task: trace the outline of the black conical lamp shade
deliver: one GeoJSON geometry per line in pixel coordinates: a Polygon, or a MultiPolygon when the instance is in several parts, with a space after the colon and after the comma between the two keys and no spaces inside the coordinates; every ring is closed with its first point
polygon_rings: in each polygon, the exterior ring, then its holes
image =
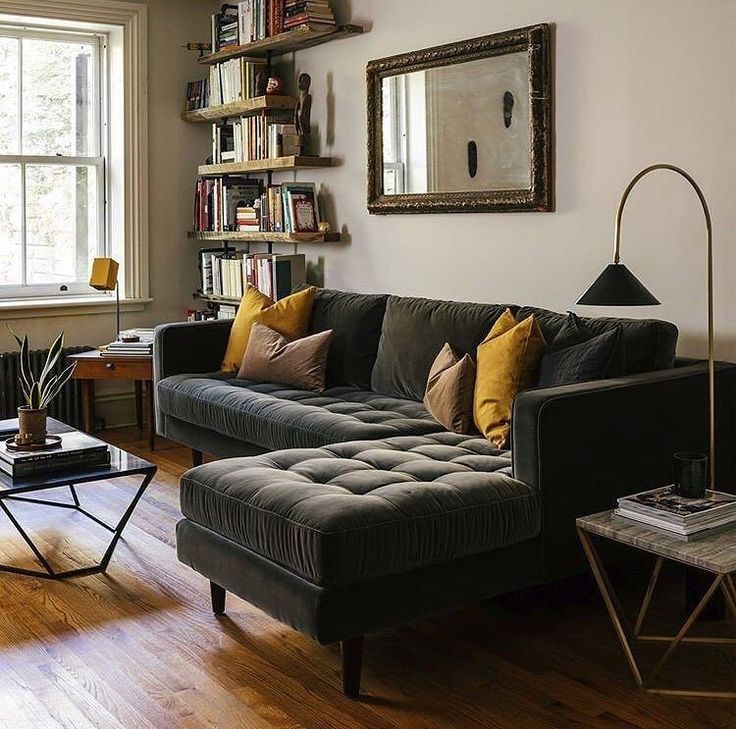
{"type": "Polygon", "coordinates": [[[609,306],[638,306],[659,305],[660,303],[626,266],[620,263],[611,263],[603,271],[577,302],[578,305],[609,306]]]}

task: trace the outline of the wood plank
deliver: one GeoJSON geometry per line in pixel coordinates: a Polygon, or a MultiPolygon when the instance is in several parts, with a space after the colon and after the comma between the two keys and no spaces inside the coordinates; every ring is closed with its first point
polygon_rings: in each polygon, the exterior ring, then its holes
{"type": "Polygon", "coordinates": [[[206,165],[199,166],[198,171],[199,176],[215,176],[270,172],[287,171],[298,169],[304,169],[321,168],[333,166],[333,159],[315,156],[287,156],[283,157],[230,163],[206,165]]]}
{"type": "Polygon", "coordinates": [[[269,55],[279,55],[301,50],[341,38],[352,37],[364,33],[364,27],[357,25],[349,25],[333,26],[314,23],[310,23],[284,32],[277,35],[247,44],[222,50],[200,57],[199,63],[208,65],[244,56],[262,57],[269,55]]]}
{"type": "Polygon", "coordinates": [[[296,106],[297,101],[295,97],[276,95],[267,95],[220,105],[182,112],[182,119],[189,122],[202,123],[210,123],[217,120],[233,117],[247,116],[267,111],[290,110],[296,106]]]}
{"type": "MultiPolygon", "coordinates": [[[[506,597],[366,637],[362,699],[350,701],[340,691],[340,655],[337,646],[320,646],[230,594],[225,617],[211,614],[208,581],[175,559],[175,524],[181,516],[178,505],[178,479],[189,466],[189,450],[160,438],[154,453],[135,427],[104,433],[107,439],[159,465],[159,472],[140,503],[106,573],[57,583],[12,575],[0,575],[0,649],[3,655],[0,727],[200,727],[273,729],[339,729],[532,728],[722,729],[733,726],[734,701],[702,701],[650,695],[633,687],[593,582],[585,577],[532,591],[524,609],[506,597]]],[[[13,509],[59,564],[78,563],[97,554],[106,533],[70,513],[50,517],[50,508],[14,503],[13,509]]],[[[734,662],[727,648],[690,646],[672,660],[673,685],[726,683],[734,674],[734,662]]],[[[653,628],[666,631],[680,620],[682,576],[676,565],[665,571],[652,613],[653,628]]],[[[136,479],[79,487],[83,504],[95,513],[110,518],[124,507],[136,479]]],[[[612,573],[630,607],[640,599],[648,574],[648,564],[638,559],[612,573]]],[[[0,522],[0,560],[27,560],[27,550],[6,522],[0,522]]],[[[661,647],[645,646],[654,661],[661,647]]]]}
{"type": "Polygon", "coordinates": [[[259,231],[223,231],[219,232],[209,231],[188,231],[187,236],[190,240],[201,241],[255,242],[265,242],[299,244],[308,244],[330,242],[338,242],[342,239],[340,232],[320,233],[294,233],[259,231]]]}

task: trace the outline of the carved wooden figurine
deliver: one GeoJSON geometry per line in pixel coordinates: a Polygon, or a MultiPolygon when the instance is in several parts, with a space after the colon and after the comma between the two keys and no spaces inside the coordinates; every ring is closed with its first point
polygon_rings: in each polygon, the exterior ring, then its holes
{"type": "Polygon", "coordinates": [[[310,133],[311,129],[311,112],[312,98],[309,92],[311,82],[311,78],[309,74],[301,73],[298,80],[299,97],[294,114],[294,123],[300,144],[304,145],[306,138],[310,133]]]}

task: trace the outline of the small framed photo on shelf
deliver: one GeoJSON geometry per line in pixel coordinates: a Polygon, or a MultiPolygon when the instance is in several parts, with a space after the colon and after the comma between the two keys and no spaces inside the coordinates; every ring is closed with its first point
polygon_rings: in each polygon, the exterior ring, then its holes
{"type": "Polygon", "coordinates": [[[302,182],[282,183],[282,195],[284,206],[284,214],[287,224],[287,232],[317,232],[319,229],[320,217],[315,183],[302,182]]]}

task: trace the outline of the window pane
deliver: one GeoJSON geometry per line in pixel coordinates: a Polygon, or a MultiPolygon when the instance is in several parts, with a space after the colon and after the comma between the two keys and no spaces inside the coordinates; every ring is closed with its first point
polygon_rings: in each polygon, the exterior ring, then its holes
{"type": "Polygon", "coordinates": [[[14,38],[0,38],[0,154],[15,154],[19,153],[18,144],[18,56],[19,41],[14,38]]]}
{"type": "Polygon", "coordinates": [[[97,151],[95,127],[94,78],[94,48],[93,44],[72,43],[31,39],[22,39],[23,65],[22,83],[23,91],[23,154],[52,155],[95,156],[97,151]]]}
{"type": "Polygon", "coordinates": [[[91,166],[41,165],[26,165],[27,284],[56,283],[68,283],[88,280],[91,259],[96,255],[98,245],[97,170],[91,166]]]}
{"type": "Polygon", "coordinates": [[[22,249],[21,226],[22,222],[21,199],[21,180],[20,165],[0,165],[0,189],[2,193],[0,200],[0,285],[18,285],[22,283],[22,249]]]}

